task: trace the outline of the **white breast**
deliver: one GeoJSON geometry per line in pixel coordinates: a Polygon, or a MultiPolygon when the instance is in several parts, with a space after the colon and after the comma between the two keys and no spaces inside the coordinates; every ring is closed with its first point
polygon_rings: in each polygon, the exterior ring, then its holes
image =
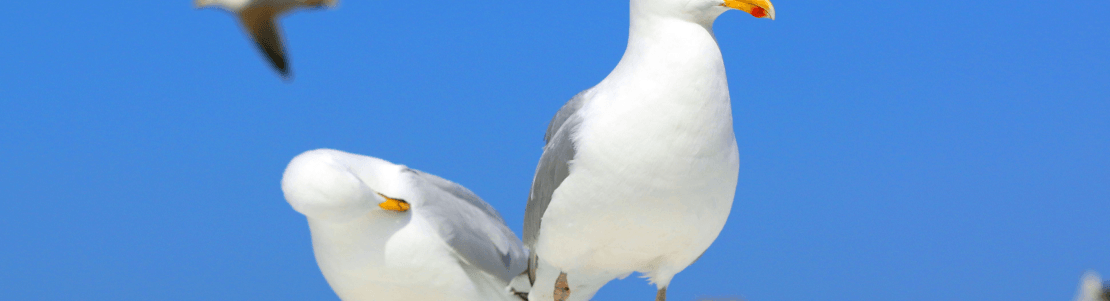
{"type": "MultiPolygon", "coordinates": [[[[658,104],[667,100],[631,91],[617,91],[611,94],[599,93],[593,101],[584,106],[581,113],[588,116],[579,128],[576,155],[570,166],[570,175],[555,192],[552,203],[543,216],[539,254],[548,254],[545,260],[562,267],[587,267],[610,271],[649,271],[661,266],[686,266],[711,244],[723,226],[730,210],[738,176],[738,156],[726,90],[724,95],[708,95],[694,91],[687,99],[707,99],[720,96],[725,99],[658,104]]],[[[667,97],[682,97],[680,91],[667,97]]]]}
{"type": "Polygon", "coordinates": [[[663,272],[668,278],[689,264],[709,246],[723,227],[730,211],[738,174],[738,152],[732,126],[731,107],[723,62],[715,41],[706,29],[694,23],[660,23],[652,32],[667,39],[630,39],[629,49],[613,72],[594,89],[594,95],[584,103],[579,112],[582,121],[574,136],[576,151],[569,175],[556,190],[542,220],[537,251],[548,262],[565,270],[590,269],[607,272],[663,272]]]}
{"type": "Polygon", "coordinates": [[[509,300],[498,285],[499,281],[484,272],[466,266],[419,216],[414,215],[410,220],[399,221],[394,225],[381,224],[383,219],[358,219],[349,223],[341,224],[310,220],[314,249],[318,264],[328,282],[341,299],[347,301],[374,300],[509,300]]]}

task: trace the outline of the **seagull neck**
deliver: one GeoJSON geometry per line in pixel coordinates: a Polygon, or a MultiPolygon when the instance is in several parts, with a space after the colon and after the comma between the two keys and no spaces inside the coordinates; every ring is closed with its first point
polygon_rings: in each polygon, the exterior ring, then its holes
{"type": "Polygon", "coordinates": [[[673,17],[637,13],[633,11],[630,20],[629,40],[626,50],[621,60],[607,79],[618,82],[630,81],[651,81],[662,84],[688,85],[690,80],[708,80],[716,84],[713,79],[724,80],[725,70],[721,53],[712,32],[712,23],[701,24],[673,17]]]}
{"type": "Polygon", "coordinates": [[[339,222],[308,218],[309,226],[312,235],[314,250],[318,259],[322,258],[329,258],[338,260],[347,258],[362,257],[359,262],[370,265],[381,265],[385,263],[377,259],[383,257],[386,242],[411,221],[411,215],[401,218],[385,218],[371,215],[388,214],[383,212],[375,212],[361,217],[339,222]]]}

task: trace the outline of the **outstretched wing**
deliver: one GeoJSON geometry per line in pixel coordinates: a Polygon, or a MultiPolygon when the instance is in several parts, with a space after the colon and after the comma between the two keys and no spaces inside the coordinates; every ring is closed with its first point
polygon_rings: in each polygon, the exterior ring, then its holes
{"type": "Polygon", "coordinates": [[[278,70],[282,77],[288,78],[290,74],[280,31],[276,23],[276,18],[279,12],[275,7],[264,6],[246,8],[240,12],[240,18],[243,25],[261,51],[265,53],[273,67],[278,70]]]}

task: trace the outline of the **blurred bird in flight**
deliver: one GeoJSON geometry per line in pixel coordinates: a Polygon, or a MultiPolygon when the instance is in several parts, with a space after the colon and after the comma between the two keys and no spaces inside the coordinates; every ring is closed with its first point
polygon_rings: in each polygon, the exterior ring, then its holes
{"type": "Polygon", "coordinates": [[[217,7],[226,10],[235,14],[244,28],[258,46],[260,50],[266,54],[272,66],[276,69],[284,79],[289,79],[291,75],[281,36],[280,29],[276,23],[278,18],[289,12],[302,8],[313,8],[334,7],[339,0],[195,0],[196,8],[217,7]]]}

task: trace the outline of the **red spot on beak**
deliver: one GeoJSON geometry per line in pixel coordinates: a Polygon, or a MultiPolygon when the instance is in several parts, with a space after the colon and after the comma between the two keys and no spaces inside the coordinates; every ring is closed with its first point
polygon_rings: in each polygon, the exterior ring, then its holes
{"type": "Polygon", "coordinates": [[[766,10],[760,7],[756,7],[749,13],[753,16],[757,18],[763,18],[767,16],[766,10]]]}

